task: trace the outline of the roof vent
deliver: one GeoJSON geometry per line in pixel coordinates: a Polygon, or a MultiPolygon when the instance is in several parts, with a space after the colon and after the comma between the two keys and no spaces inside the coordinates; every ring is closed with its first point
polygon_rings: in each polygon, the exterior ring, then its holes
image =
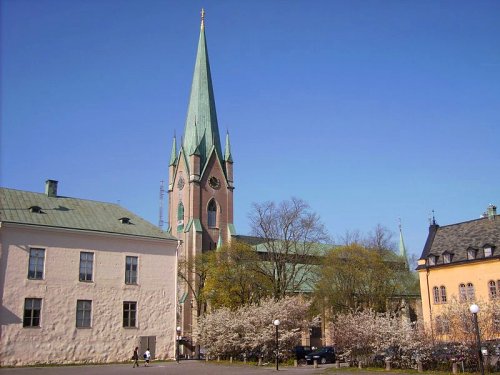
{"type": "Polygon", "coordinates": [[[43,213],[42,210],[42,208],[38,206],[34,205],[32,206],[30,206],[29,209],[31,213],[43,213]]]}
{"type": "Polygon", "coordinates": [[[45,194],[49,197],[57,197],[57,191],[58,181],[52,180],[46,180],[45,190],[45,194]]]}
{"type": "Polygon", "coordinates": [[[123,224],[131,224],[130,220],[131,219],[127,217],[123,217],[118,220],[123,224]]]}
{"type": "Polygon", "coordinates": [[[487,211],[488,217],[491,220],[493,220],[497,214],[497,207],[495,205],[491,204],[488,207],[487,211]]]}

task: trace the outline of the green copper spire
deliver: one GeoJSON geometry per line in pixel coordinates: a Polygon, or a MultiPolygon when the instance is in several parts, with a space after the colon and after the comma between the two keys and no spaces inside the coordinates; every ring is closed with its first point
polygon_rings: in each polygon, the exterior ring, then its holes
{"type": "Polygon", "coordinates": [[[177,154],[176,137],[174,133],[172,148],[170,160],[169,166],[176,165],[177,159],[177,154]]]}
{"type": "Polygon", "coordinates": [[[403,238],[401,221],[400,219],[399,228],[400,235],[399,248],[399,255],[404,258],[405,263],[407,268],[409,268],[407,253],[403,238]]]}
{"type": "Polygon", "coordinates": [[[202,20],[194,72],[186,121],[184,135],[183,147],[188,155],[194,154],[197,147],[201,158],[201,162],[202,170],[213,148],[215,148],[218,156],[222,157],[220,140],[212,82],[205,36],[204,17],[205,13],[202,9],[202,20]]]}
{"type": "Polygon", "coordinates": [[[230,143],[229,136],[229,132],[227,132],[226,135],[225,151],[224,158],[225,161],[230,162],[232,163],[233,161],[231,153],[230,143]]]}

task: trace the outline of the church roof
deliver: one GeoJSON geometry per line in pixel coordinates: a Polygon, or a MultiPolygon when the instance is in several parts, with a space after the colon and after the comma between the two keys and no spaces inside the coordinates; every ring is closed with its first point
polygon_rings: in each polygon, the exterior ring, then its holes
{"type": "Polygon", "coordinates": [[[202,23],[200,33],[192,84],[184,133],[184,138],[182,146],[187,155],[191,155],[198,151],[201,159],[200,163],[202,167],[207,161],[214,147],[218,156],[222,157],[221,145],[217,119],[216,109],[208,55],[205,34],[203,12],[202,14],[202,23]]]}
{"type": "Polygon", "coordinates": [[[117,204],[59,196],[49,196],[45,194],[5,188],[0,188],[0,220],[2,224],[7,223],[20,224],[38,227],[57,228],[134,236],[170,240],[176,240],[173,236],[162,231],[158,228],[130,211],[117,204]]]}

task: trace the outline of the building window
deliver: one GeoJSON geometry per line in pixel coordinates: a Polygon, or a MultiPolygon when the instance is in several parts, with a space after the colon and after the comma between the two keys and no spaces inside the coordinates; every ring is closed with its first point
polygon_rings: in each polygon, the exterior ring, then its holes
{"type": "Polygon", "coordinates": [[[465,283],[464,285],[463,283],[459,285],[459,298],[460,302],[465,302],[467,299],[467,293],[465,283]]]}
{"type": "Polygon", "coordinates": [[[484,250],[484,255],[485,259],[487,257],[491,257],[492,255],[492,248],[490,247],[485,247],[484,250]]]}
{"type": "Polygon", "coordinates": [[[443,263],[447,264],[451,262],[451,255],[450,253],[446,253],[444,254],[443,255],[443,263]]]}
{"type": "Polygon", "coordinates": [[[124,302],[123,305],[123,327],[129,328],[136,327],[137,302],[124,302]]]}
{"type": "Polygon", "coordinates": [[[24,306],[23,327],[40,327],[41,307],[41,303],[42,299],[36,298],[26,298],[24,306]]]}
{"type": "Polygon", "coordinates": [[[208,227],[212,228],[217,226],[217,205],[214,199],[213,199],[209,202],[208,207],[208,227]]]}
{"type": "Polygon", "coordinates": [[[88,300],[77,300],[76,323],[76,327],[81,328],[90,328],[91,326],[92,301],[88,300]]]}
{"type": "Polygon", "coordinates": [[[427,264],[428,266],[432,266],[436,265],[437,261],[437,256],[431,255],[429,255],[427,259],[427,264]]]}
{"type": "Polygon", "coordinates": [[[459,322],[461,322],[462,330],[464,332],[468,333],[472,333],[476,330],[474,330],[473,320],[467,315],[463,315],[458,319],[460,319],[459,322]]]}
{"type": "Polygon", "coordinates": [[[433,287],[433,294],[434,300],[434,304],[438,304],[440,301],[439,288],[437,287],[433,287]]]}
{"type": "Polygon", "coordinates": [[[441,303],[446,303],[447,301],[446,288],[445,286],[441,286],[440,289],[441,303]]]}
{"type": "Polygon", "coordinates": [[[80,252],[80,259],[79,276],[79,280],[82,281],[91,281],[94,279],[92,278],[93,272],[93,260],[94,254],[90,252],[80,252]]]}
{"type": "MultiPolygon", "coordinates": [[[[494,299],[497,298],[498,294],[497,293],[497,286],[495,281],[492,280],[488,282],[489,292],[490,299],[494,299]]],[[[499,285],[499,290],[500,288],[500,284],[499,285]]],[[[500,280],[498,281],[500,282],[500,280]]]]}
{"type": "Polygon", "coordinates": [[[497,333],[500,333],[500,312],[495,311],[492,315],[493,331],[497,333]]]}
{"type": "Polygon", "coordinates": [[[439,334],[448,334],[450,331],[450,324],[448,319],[444,317],[440,316],[437,316],[436,319],[436,333],[439,334]]]}
{"type": "Polygon", "coordinates": [[[178,205],[177,220],[177,224],[178,226],[182,226],[184,223],[184,206],[182,202],[181,201],[178,205]]]}
{"type": "Polygon", "coordinates": [[[467,252],[467,258],[468,260],[472,260],[476,259],[476,250],[474,249],[468,249],[467,252]]]}
{"type": "Polygon", "coordinates": [[[467,286],[467,300],[470,301],[474,301],[475,299],[475,294],[474,287],[472,283],[468,283],[467,286]]]}
{"type": "Polygon", "coordinates": [[[28,279],[43,279],[44,269],[44,264],[45,250],[37,248],[31,248],[29,255],[29,262],[28,279]]]}
{"type": "Polygon", "coordinates": [[[127,256],[126,258],[125,279],[125,283],[128,284],[137,284],[137,273],[138,257],[132,256],[127,256]]]}

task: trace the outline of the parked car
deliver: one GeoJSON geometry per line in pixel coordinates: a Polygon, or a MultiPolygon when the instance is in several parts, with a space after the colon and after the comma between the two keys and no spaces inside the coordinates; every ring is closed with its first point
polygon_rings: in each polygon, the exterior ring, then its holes
{"type": "Polygon", "coordinates": [[[326,346],[324,347],[319,349],[305,356],[305,358],[307,362],[307,364],[313,364],[315,359],[319,363],[323,364],[327,363],[331,363],[335,362],[336,357],[335,356],[335,351],[334,347],[330,346],[326,346]]]}
{"type": "Polygon", "coordinates": [[[297,360],[298,365],[306,365],[307,361],[306,361],[305,357],[313,351],[311,347],[309,346],[296,346],[293,350],[294,355],[296,360],[297,360]]]}

